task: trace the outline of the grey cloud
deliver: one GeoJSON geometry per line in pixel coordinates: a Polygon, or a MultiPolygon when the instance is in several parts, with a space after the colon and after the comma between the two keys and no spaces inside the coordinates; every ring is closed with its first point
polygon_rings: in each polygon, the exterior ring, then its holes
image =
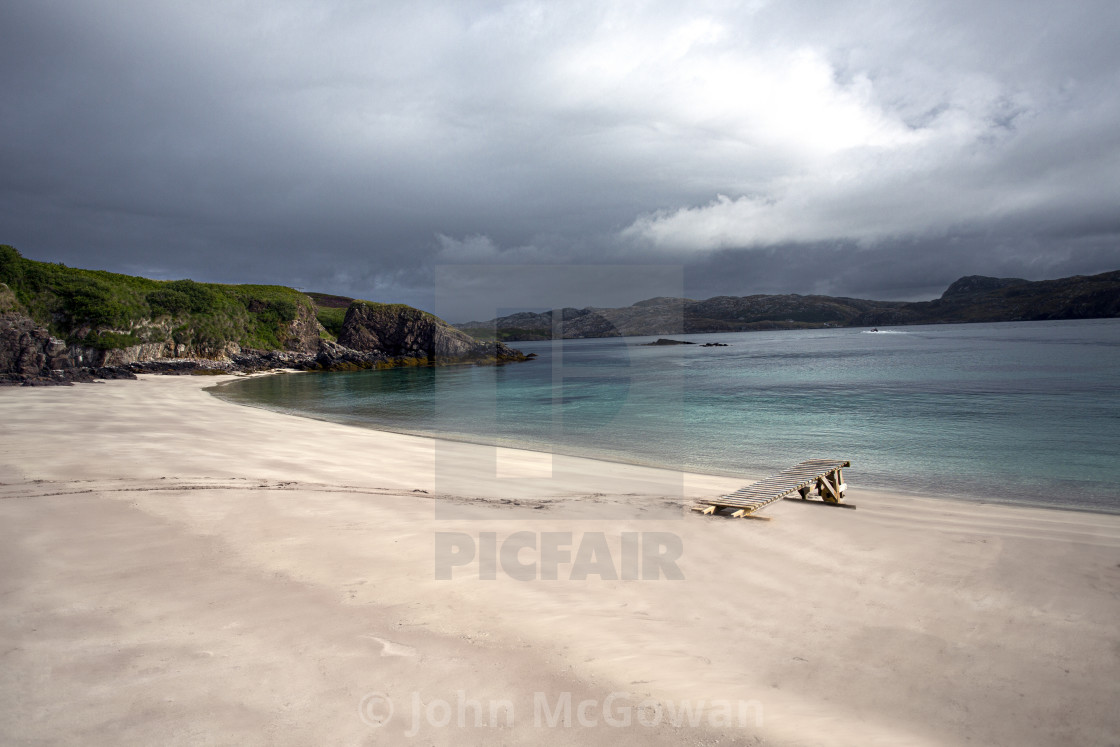
{"type": "MultiPolygon", "coordinates": [[[[972,271],[1025,276],[1096,271],[1120,267],[1114,195],[1120,194],[1119,12],[1113,2],[853,2],[649,4],[252,2],[235,4],[65,0],[0,8],[0,89],[6,109],[0,123],[0,238],[35,258],[166,277],[275,282],[366,297],[436,305],[436,266],[453,261],[486,265],[617,264],[683,266],[692,297],[728,292],[803,292],[805,271],[837,266],[816,283],[822,292],[908,298],[940,290],[944,281],[972,271]],[[773,206],[708,242],[716,214],[702,212],[720,196],[773,206]],[[626,228],[691,209],[698,218],[672,240],[650,242],[626,228]]],[[[586,296],[605,306],[612,290],[605,286],[586,296]]],[[[616,287],[617,303],[631,302],[629,288],[616,287]]]]}

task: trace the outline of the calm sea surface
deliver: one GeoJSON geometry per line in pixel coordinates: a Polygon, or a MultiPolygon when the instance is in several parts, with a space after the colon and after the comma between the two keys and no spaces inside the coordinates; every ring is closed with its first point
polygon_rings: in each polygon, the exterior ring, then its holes
{"type": "Polygon", "coordinates": [[[1054,505],[1120,514],[1120,319],[909,327],[873,332],[850,329],[673,336],[684,341],[726,343],[729,347],[644,347],[652,338],[620,338],[515,344],[540,356],[533,362],[494,368],[465,367],[263,377],[236,382],[215,392],[235,402],[373,428],[731,475],[777,470],[814,456],[851,459],[848,484],[994,501],[1054,505]]]}

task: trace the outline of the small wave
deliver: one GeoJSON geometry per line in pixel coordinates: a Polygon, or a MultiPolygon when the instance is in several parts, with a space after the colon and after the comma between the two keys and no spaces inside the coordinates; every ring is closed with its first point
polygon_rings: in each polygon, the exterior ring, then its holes
{"type": "Polygon", "coordinates": [[[887,334],[906,335],[910,334],[909,332],[893,330],[862,330],[860,334],[887,334]]]}

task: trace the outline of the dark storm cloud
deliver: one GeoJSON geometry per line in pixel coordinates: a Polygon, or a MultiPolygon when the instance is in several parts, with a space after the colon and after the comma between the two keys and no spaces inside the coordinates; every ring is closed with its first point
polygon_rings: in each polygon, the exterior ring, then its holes
{"type": "MultiPolygon", "coordinates": [[[[246,2],[233,4],[63,0],[5,5],[0,12],[0,170],[0,239],[36,258],[165,277],[268,282],[448,308],[449,315],[472,315],[469,298],[436,304],[436,267],[458,264],[509,266],[660,263],[681,268],[693,297],[735,292],[821,292],[878,297],[920,297],[969,272],[1037,277],[1116,269],[1120,167],[1120,14],[1114,2],[955,2],[449,3],[246,2]]],[[[582,303],[607,305],[641,298],[641,288],[590,282],[582,303]]]]}

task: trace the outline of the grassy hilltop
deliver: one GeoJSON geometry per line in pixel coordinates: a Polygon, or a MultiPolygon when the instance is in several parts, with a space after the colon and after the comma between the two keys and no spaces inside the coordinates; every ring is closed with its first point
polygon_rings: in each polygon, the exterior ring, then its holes
{"type": "Polygon", "coordinates": [[[306,295],[287,287],[267,285],[227,285],[196,282],[192,280],[161,281],[103,271],[82,269],[27,259],[11,246],[0,244],[0,281],[9,287],[25,313],[68,343],[103,349],[124,348],[170,337],[177,343],[194,350],[217,352],[230,342],[252,350],[285,348],[291,324],[301,316],[314,317],[316,304],[306,295]]]}

